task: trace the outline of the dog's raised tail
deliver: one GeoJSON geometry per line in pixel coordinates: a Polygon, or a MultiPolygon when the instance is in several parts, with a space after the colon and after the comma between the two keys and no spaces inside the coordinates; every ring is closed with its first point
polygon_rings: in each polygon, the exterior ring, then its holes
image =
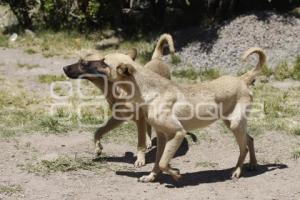
{"type": "Polygon", "coordinates": [[[254,81],[256,76],[261,72],[263,66],[265,65],[266,61],[266,56],[264,52],[261,48],[255,47],[251,47],[253,48],[250,48],[243,54],[242,59],[244,60],[248,58],[251,55],[255,53],[258,54],[259,58],[259,60],[256,66],[256,67],[242,75],[240,78],[245,81],[247,85],[251,85],[254,81]]]}
{"type": "Polygon", "coordinates": [[[159,39],[155,48],[154,52],[152,56],[152,59],[159,58],[161,58],[163,55],[163,51],[164,43],[167,42],[168,44],[169,49],[170,53],[170,54],[174,54],[175,53],[175,49],[173,39],[171,35],[164,33],[166,34],[162,34],[159,39]]]}

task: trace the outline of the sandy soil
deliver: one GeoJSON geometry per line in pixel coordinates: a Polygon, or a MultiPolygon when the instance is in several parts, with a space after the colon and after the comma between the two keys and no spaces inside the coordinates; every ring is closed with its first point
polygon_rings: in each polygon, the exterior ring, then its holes
{"type": "MultiPolygon", "coordinates": [[[[230,180],[232,168],[238,159],[238,148],[232,135],[224,133],[213,126],[207,129],[207,136],[195,143],[187,139],[182,145],[176,158],[173,159],[172,164],[181,170],[183,177],[177,184],[167,175],[161,175],[155,183],[137,183],[137,178],[149,172],[153,165],[155,146],[147,153],[147,165],[141,168],[133,168],[135,146],[125,142],[121,144],[111,142],[103,144],[107,162],[104,166],[108,168],[101,173],[83,170],[68,172],[59,172],[44,176],[36,175],[21,169],[20,165],[36,159],[54,155],[80,155],[89,157],[93,159],[93,151],[92,134],[88,132],[75,132],[64,135],[43,135],[39,134],[25,135],[7,139],[0,139],[0,185],[21,185],[22,191],[11,194],[0,193],[0,199],[33,199],[63,199],[67,200],[80,199],[223,199],[294,200],[300,199],[300,160],[292,159],[292,152],[300,143],[299,137],[277,132],[268,132],[255,137],[256,152],[259,163],[257,171],[251,172],[245,170],[240,180],[230,180]]],[[[0,68],[2,76],[9,78],[15,77],[24,81],[24,87],[30,89],[38,88],[36,80],[37,75],[43,73],[61,73],[60,67],[71,61],[54,58],[44,58],[37,55],[26,55],[18,50],[8,49],[0,49],[0,59],[3,64],[0,68]],[[27,71],[16,67],[19,58],[21,62],[38,62],[41,67],[27,71]],[[16,59],[11,59],[14,55],[16,59]]]]}

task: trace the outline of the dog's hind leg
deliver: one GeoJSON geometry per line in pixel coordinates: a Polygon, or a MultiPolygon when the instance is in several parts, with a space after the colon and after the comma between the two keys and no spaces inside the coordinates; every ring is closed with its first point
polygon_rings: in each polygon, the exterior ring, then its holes
{"type": "Polygon", "coordinates": [[[167,138],[167,140],[164,152],[163,153],[161,159],[159,163],[159,168],[164,172],[170,175],[171,175],[174,180],[178,181],[181,177],[179,170],[174,168],[171,168],[169,163],[174,156],[176,152],[181,144],[186,134],[186,131],[182,130],[178,131],[177,131],[175,135],[172,137],[167,138]]]}
{"type": "Polygon", "coordinates": [[[251,170],[255,170],[257,166],[257,160],[255,154],[254,144],[254,140],[251,136],[247,134],[247,143],[249,151],[250,157],[249,169],[251,170]]]}
{"type": "Polygon", "coordinates": [[[104,135],[121,124],[123,122],[122,120],[118,120],[113,117],[109,117],[111,118],[105,123],[105,125],[97,129],[95,133],[94,134],[95,151],[96,155],[97,156],[101,155],[103,147],[102,146],[100,142],[100,140],[102,137],[104,135]]]}
{"type": "Polygon", "coordinates": [[[166,143],[166,139],[164,134],[160,132],[157,132],[157,145],[156,158],[154,166],[150,174],[145,176],[140,177],[138,180],[141,182],[150,182],[154,181],[158,174],[162,172],[161,171],[159,167],[159,163],[161,159],[161,157],[164,151],[166,143]]]}
{"type": "Polygon", "coordinates": [[[246,124],[246,119],[242,119],[237,127],[234,128],[234,129],[230,128],[231,127],[230,125],[230,121],[224,120],[225,123],[227,127],[229,127],[231,131],[234,133],[236,140],[239,146],[240,154],[237,162],[236,167],[232,175],[232,178],[239,178],[241,174],[244,161],[246,157],[248,150],[247,143],[248,145],[248,137],[246,132],[246,128],[247,122],[246,124]]]}

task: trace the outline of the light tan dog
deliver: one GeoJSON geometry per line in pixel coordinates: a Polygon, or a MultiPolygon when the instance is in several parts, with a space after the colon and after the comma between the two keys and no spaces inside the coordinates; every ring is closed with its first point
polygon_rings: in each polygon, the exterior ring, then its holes
{"type": "MultiPolygon", "coordinates": [[[[107,122],[95,132],[94,139],[96,147],[95,151],[98,157],[101,153],[103,148],[100,142],[100,140],[104,135],[124,122],[126,118],[130,118],[136,123],[138,130],[138,146],[137,159],[134,166],[141,166],[145,165],[145,152],[147,147],[151,146],[151,129],[148,125],[148,134],[146,134],[146,121],[144,116],[142,112],[137,112],[130,106],[131,111],[126,105],[122,105],[117,108],[121,111],[113,112],[113,114],[107,122]],[[134,116],[138,113],[139,116],[134,116]],[[120,110],[126,110],[126,112],[122,111],[120,110]]],[[[93,83],[103,92],[105,89],[107,92],[106,99],[111,109],[116,105],[122,104],[125,100],[118,97],[123,91],[113,91],[113,84],[109,83],[105,84],[105,80],[101,77],[93,76],[88,76],[94,74],[95,70],[102,64],[98,62],[104,58],[101,54],[95,53],[97,54],[89,54],[83,58],[78,62],[74,64],[64,67],[64,70],[67,76],[71,78],[85,78],[93,83]]],[[[168,44],[170,53],[173,54],[175,51],[172,37],[168,34],[164,34],[160,36],[158,41],[151,60],[144,67],[153,72],[157,74],[166,78],[170,79],[170,69],[169,65],[162,61],[163,49],[164,44],[167,43],[168,44]]],[[[123,62],[134,61],[137,55],[137,50],[132,50],[124,59],[121,55],[119,58],[120,60],[125,59],[123,62]]]]}
{"type": "Polygon", "coordinates": [[[161,172],[167,173],[177,180],[181,177],[178,169],[172,168],[169,163],[189,130],[205,127],[219,119],[223,120],[225,124],[234,134],[239,147],[240,153],[232,178],[236,178],[240,177],[244,161],[248,151],[250,152],[250,167],[255,168],[257,164],[254,148],[253,138],[247,134],[247,114],[250,108],[252,100],[252,94],[249,88],[255,77],[261,70],[266,61],[266,57],[262,49],[258,48],[251,48],[243,54],[245,58],[254,53],[259,54],[259,62],[256,67],[240,77],[228,76],[224,76],[209,82],[187,85],[178,85],[167,79],[166,79],[151,71],[142,67],[122,54],[106,55],[102,61],[104,67],[96,72],[106,75],[111,83],[115,83],[121,81],[127,81],[133,84],[121,86],[126,92],[126,94],[134,94],[126,103],[133,106],[142,108],[148,121],[157,133],[157,148],[156,161],[152,172],[147,176],[143,176],[139,180],[143,182],[147,182],[154,181],[156,176],[161,172]]]}

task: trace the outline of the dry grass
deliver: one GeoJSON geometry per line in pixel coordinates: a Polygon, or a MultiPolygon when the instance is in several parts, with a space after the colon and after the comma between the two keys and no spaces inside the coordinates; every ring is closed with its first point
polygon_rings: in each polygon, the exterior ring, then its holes
{"type": "Polygon", "coordinates": [[[2,194],[10,196],[16,193],[19,193],[23,191],[22,187],[19,185],[0,185],[0,194],[2,194]]]}
{"type": "Polygon", "coordinates": [[[37,162],[31,163],[29,163],[19,166],[23,169],[29,172],[30,173],[34,173],[38,175],[47,175],[51,173],[60,172],[76,171],[81,170],[87,170],[96,172],[100,172],[103,171],[105,160],[101,159],[98,159],[95,163],[91,158],[85,157],[76,157],[72,158],[68,156],[60,156],[53,160],[42,160],[37,162]]]}
{"type": "Polygon", "coordinates": [[[177,78],[184,79],[194,80],[199,79],[202,81],[208,80],[212,80],[217,78],[221,75],[220,74],[219,70],[211,68],[207,68],[198,70],[190,66],[182,69],[173,70],[172,75],[177,78]]]}

